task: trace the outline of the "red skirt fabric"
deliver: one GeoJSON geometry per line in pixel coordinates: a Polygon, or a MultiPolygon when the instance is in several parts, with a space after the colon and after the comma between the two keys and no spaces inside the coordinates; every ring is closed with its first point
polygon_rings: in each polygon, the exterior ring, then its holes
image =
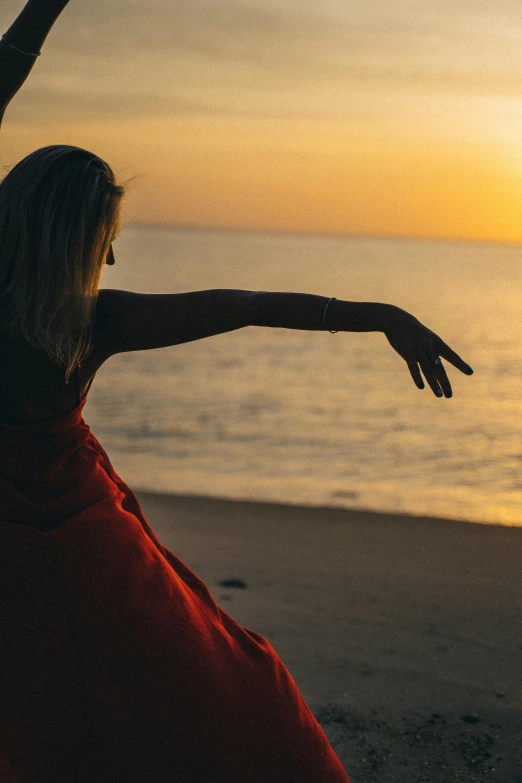
{"type": "Polygon", "coordinates": [[[0,780],[7,783],[349,783],[348,777],[324,733],[272,645],[259,634],[239,625],[217,604],[205,584],[184,563],[163,546],[148,523],[133,492],[115,472],[106,453],[81,416],[86,395],[75,410],[46,421],[0,427],[0,780]]]}

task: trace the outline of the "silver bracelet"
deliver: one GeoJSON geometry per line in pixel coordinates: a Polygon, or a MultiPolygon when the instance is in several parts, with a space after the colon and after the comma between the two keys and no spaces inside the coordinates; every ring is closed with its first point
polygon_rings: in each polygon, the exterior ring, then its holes
{"type": "MultiPolygon", "coordinates": [[[[327,309],[330,303],[336,299],[337,298],[333,297],[328,300],[328,301],[324,309],[323,316],[323,322],[326,326],[326,315],[327,309]]],[[[338,333],[339,330],[329,330],[329,332],[333,334],[338,333]]]]}
{"type": "Polygon", "coordinates": [[[5,35],[2,35],[1,40],[3,41],[10,47],[18,52],[28,56],[36,57],[40,56],[41,53],[29,53],[22,50],[11,44],[6,40],[5,35]]]}

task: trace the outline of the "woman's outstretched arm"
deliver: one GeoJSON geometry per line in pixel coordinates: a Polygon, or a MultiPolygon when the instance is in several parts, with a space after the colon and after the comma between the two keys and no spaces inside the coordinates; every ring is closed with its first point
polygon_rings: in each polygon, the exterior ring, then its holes
{"type": "Polygon", "coordinates": [[[5,40],[0,40],[0,124],[7,106],[24,83],[33,67],[37,58],[30,55],[39,53],[54,23],[70,0],[28,0],[24,8],[8,30],[4,32],[5,40]],[[24,54],[20,52],[26,52],[31,54],[24,54]]]}
{"type": "Polygon", "coordinates": [[[449,397],[453,394],[444,366],[438,358],[442,357],[466,374],[473,374],[471,368],[439,337],[409,313],[394,305],[381,303],[345,301],[312,294],[218,289],[177,294],[145,294],[113,289],[101,289],[98,304],[106,357],[122,352],[154,349],[188,342],[250,326],[258,326],[304,330],[349,332],[382,331],[395,351],[405,360],[414,382],[420,388],[424,388],[421,370],[435,395],[449,397]]]}

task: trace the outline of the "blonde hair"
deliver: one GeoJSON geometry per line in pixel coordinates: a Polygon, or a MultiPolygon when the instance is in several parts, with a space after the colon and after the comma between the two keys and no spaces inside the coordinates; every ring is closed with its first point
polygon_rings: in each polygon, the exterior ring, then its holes
{"type": "Polygon", "coordinates": [[[67,383],[75,368],[92,349],[100,278],[107,253],[118,230],[122,199],[126,192],[124,186],[116,184],[114,173],[108,164],[96,155],[81,148],[67,145],[52,145],[34,151],[14,166],[0,183],[0,331],[16,340],[24,340],[32,347],[45,351],[53,361],[66,367],[65,379],[67,383]]]}

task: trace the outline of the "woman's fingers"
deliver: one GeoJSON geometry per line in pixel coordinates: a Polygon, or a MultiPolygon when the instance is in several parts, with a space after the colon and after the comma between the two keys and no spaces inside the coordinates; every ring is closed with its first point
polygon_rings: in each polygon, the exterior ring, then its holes
{"type": "Polygon", "coordinates": [[[413,380],[418,388],[424,389],[424,384],[417,362],[408,362],[408,367],[412,376],[413,380]]]}
{"type": "Polygon", "coordinates": [[[438,351],[436,350],[430,345],[427,350],[427,354],[423,357],[427,363],[428,371],[432,373],[432,377],[436,380],[437,386],[434,390],[436,394],[439,385],[445,397],[449,398],[452,397],[452,388],[445,369],[440,359],[438,351]]]}
{"type": "Polygon", "coordinates": [[[440,397],[444,396],[441,387],[443,381],[442,372],[444,373],[445,379],[444,383],[447,389],[449,385],[449,394],[445,396],[451,396],[451,388],[445,372],[442,364],[438,365],[433,364],[426,356],[419,359],[419,364],[430,387],[436,396],[440,397]]]}
{"type": "Polygon", "coordinates": [[[457,368],[467,375],[473,374],[473,369],[440,338],[439,339],[438,346],[439,354],[457,368]]]}
{"type": "Polygon", "coordinates": [[[415,385],[420,389],[424,389],[424,382],[421,374],[421,370],[429,386],[437,397],[452,398],[452,388],[444,366],[441,361],[441,356],[467,375],[473,374],[473,369],[439,337],[420,323],[415,321],[412,328],[411,322],[406,322],[406,327],[385,330],[385,334],[390,344],[394,349],[406,362],[415,385]]]}
{"type": "Polygon", "coordinates": [[[452,398],[452,390],[450,382],[445,369],[442,363],[436,366],[436,373],[439,384],[446,398],[452,398]]]}
{"type": "MultiPolygon", "coordinates": [[[[452,397],[452,389],[443,364],[432,364],[429,359],[421,359],[420,363],[427,381],[431,388],[438,397],[442,396],[442,393],[436,394],[442,390],[447,399],[452,397]]],[[[408,366],[411,375],[418,388],[423,389],[424,383],[417,362],[409,362],[408,366]]]]}

